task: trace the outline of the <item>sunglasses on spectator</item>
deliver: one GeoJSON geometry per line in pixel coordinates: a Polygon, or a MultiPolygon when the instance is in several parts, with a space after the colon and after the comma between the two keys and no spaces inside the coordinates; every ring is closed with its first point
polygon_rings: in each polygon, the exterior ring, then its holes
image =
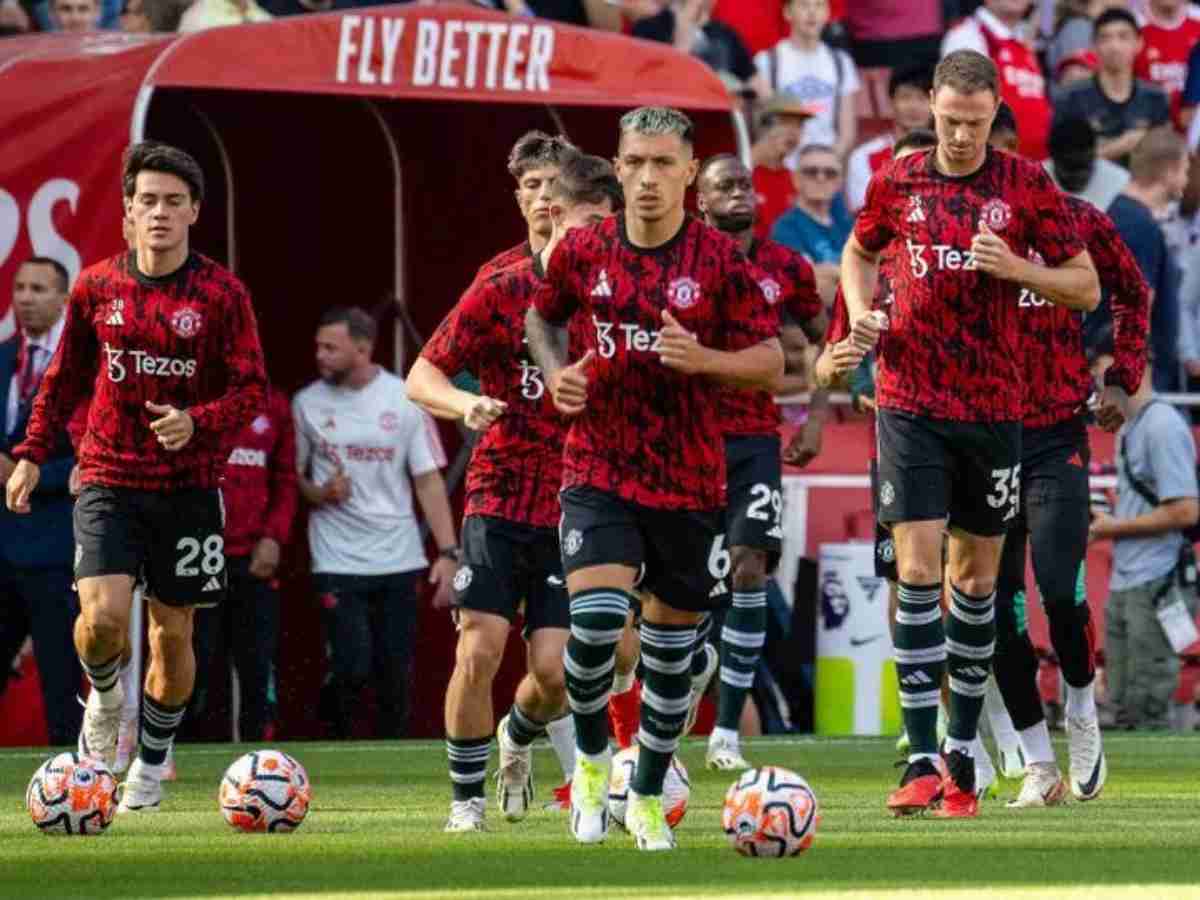
{"type": "Polygon", "coordinates": [[[799,168],[799,172],[803,177],[815,179],[819,177],[828,180],[834,180],[840,177],[841,173],[840,169],[833,167],[823,167],[810,166],[799,168]]]}

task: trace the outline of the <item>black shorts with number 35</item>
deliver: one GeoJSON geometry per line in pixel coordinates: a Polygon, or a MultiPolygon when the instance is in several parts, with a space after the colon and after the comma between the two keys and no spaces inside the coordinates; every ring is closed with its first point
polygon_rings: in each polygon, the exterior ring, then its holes
{"type": "Polygon", "coordinates": [[[1021,424],[1017,422],[982,423],[941,420],[883,408],[878,413],[878,519],[886,524],[948,518],[949,526],[977,536],[1002,536],[1018,516],[1020,499],[1021,424]]]}
{"type": "Polygon", "coordinates": [[[645,570],[639,587],[675,609],[700,613],[716,609],[728,601],[731,558],[725,543],[722,511],[670,510],[651,508],[625,500],[618,495],[586,486],[565,488],[560,495],[562,511],[559,534],[564,570],[569,573],[598,565],[618,564],[645,570]]]}
{"type": "Polygon", "coordinates": [[[226,593],[227,577],[224,550],[224,510],[219,490],[198,488],[167,492],[89,485],[81,491],[74,508],[75,580],[104,575],[125,574],[144,584],[148,596],[167,605],[183,607],[206,607],[219,605],[226,593]]]}
{"type": "Polygon", "coordinates": [[[727,504],[726,528],[728,547],[742,546],[766,552],[769,572],[778,566],[782,548],[781,442],[777,435],[726,436],[727,504]]]}

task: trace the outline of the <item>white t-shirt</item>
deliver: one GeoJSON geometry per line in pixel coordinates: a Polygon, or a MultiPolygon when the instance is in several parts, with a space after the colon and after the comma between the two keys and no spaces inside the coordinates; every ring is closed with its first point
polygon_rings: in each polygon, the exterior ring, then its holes
{"type": "Polygon", "coordinates": [[[317,484],[323,484],[336,473],[336,459],[351,482],[350,498],[342,503],[317,507],[310,513],[308,533],[314,573],[374,575],[411,571],[428,566],[413,508],[409,476],[420,476],[440,467],[431,448],[425,414],[407,398],[403,380],[381,369],[374,379],[362,389],[331,386],[318,380],[300,391],[293,399],[298,468],[317,484]]]}
{"type": "Polygon", "coordinates": [[[835,144],[837,139],[836,98],[840,94],[842,104],[854,102],[852,97],[860,88],[859,76],[851,57],[844,51],[834,50],[822,42],[812,51],[801,51],[788,39],[784,39],[771,49],[761,51],[753,58],[758,71],[770,84],[772,65],[775,69],[774,87],[777,93],[784,93],[814,107],[818,113],[806,121],[801,144],[835,144]],[[839,81],[835,52],[840,60],[841,77],[839,81]]]}
{"type": "Polygon", "coordinates": [[[872,167],[873,158],[891,148],[895,142],[895,135],[893,131],[888,131],[859,145],[848,155],[846,181],[844,190],[848,209],[852,214],[856,214],[864,206],[867,189],[875,170],[872,167]]]}

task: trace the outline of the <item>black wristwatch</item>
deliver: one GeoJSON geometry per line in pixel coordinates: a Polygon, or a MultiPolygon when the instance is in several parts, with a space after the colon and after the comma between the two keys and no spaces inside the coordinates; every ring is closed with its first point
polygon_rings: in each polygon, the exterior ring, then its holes
{"type": "Polygon", "coordinates": [[[445,558],[450,559],[456,562],[459,562],[461,558],[461,549],[457,546],[451,546],[439,550],[439,556],[445,558]]]}

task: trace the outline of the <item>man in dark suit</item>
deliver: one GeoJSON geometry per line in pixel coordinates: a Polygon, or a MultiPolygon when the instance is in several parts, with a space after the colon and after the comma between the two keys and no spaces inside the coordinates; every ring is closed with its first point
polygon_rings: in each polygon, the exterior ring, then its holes
{"type": "MultiPolygon", "coordinates": [[[[41,680],[50,744],[75,744],[83,712],[77,698],[82,675],[73,641],[73,624],[80,610],[72,586],[72,498],[67,487],[75,460],[69,436],[64,430],[53,456],[43,466],[30,515],[15,515],[0,505],[0,655],[0,679],[7,677],[7,663],[28,634],[32,636],[41,680]]],[[[24,439],[34,395],[62,335],[69,280],[66,268],[55,259],[33,256],[18,268],[13,285],[13,308],[18,334],[0,344],[0,485],[6,483],[15,465],[10,450],[24,439]]]]}

